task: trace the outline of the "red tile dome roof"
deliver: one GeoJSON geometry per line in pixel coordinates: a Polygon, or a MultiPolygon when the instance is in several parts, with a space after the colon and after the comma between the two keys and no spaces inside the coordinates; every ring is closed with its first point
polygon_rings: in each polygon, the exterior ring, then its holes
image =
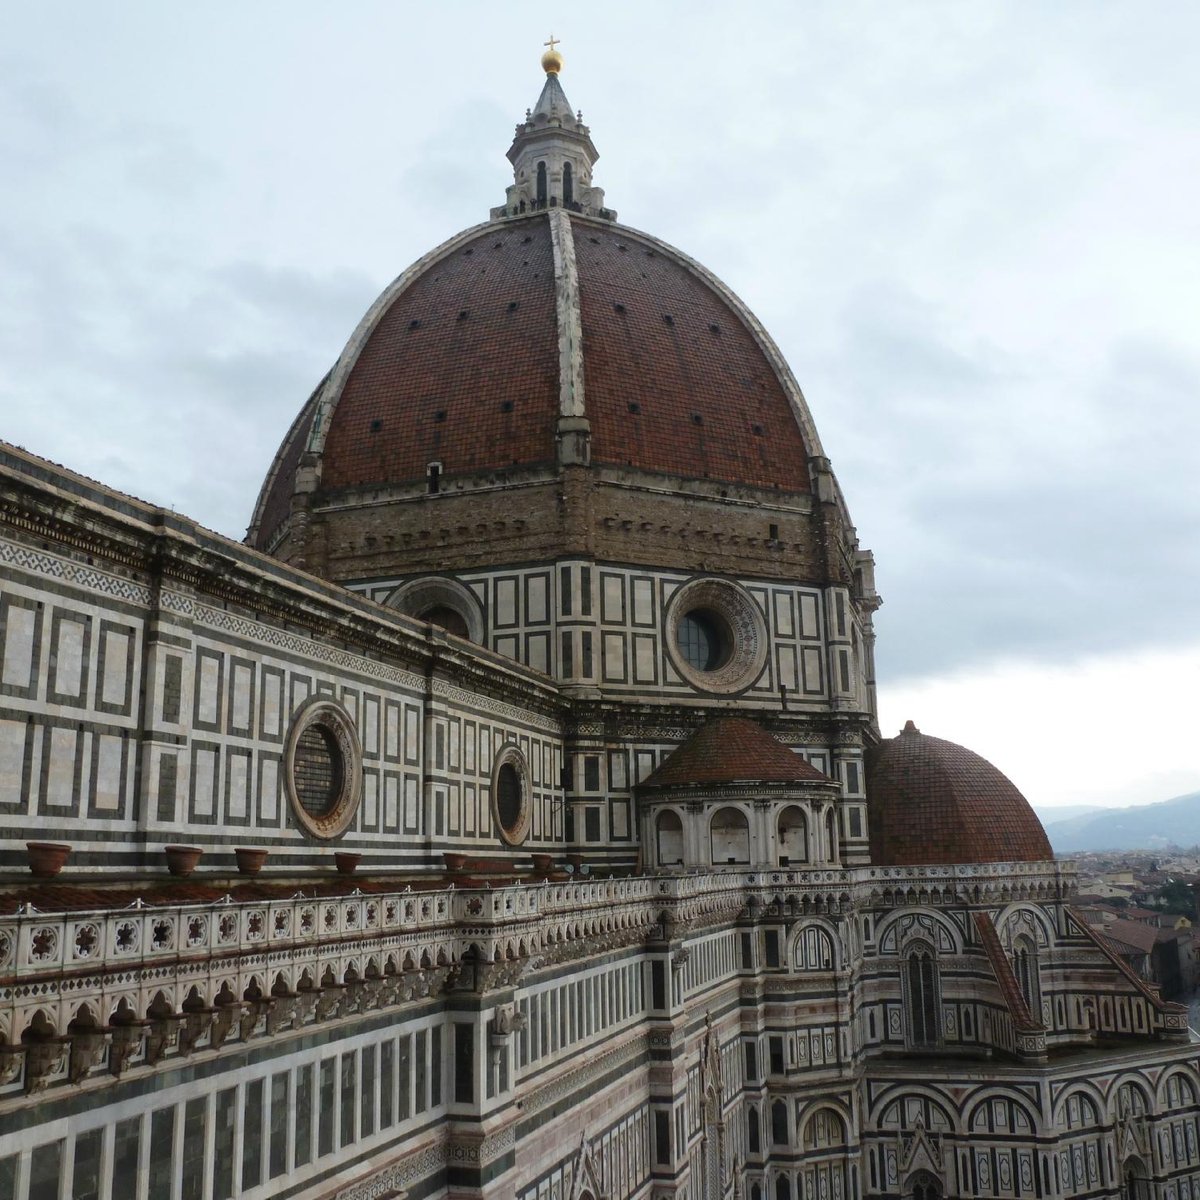
{"type": "Polygon", "coordinates": [[[664,243],[614,223],[559,211],[484,224],[457,236],[418,262],[387,289],[364,318],[338,362],[289,430],[262,490],[251,529],[251,542],[266,549],[289,512],[303,450],[311,451],[323,494],[424,481],[429,463],[439,462],[443,479],[514,468],[555,466],[557,421],[563,414],[564,385],[590,424],[592,464],[804,494],[811,489],[808,457],[823,453],[799,389],[773,343],[742,303],[708,272],[664,243]],[[563,385],[570,362],[581,362],[581,379],[563,385]],[[564,270],[571,278],[564,302],[564,270]],[[563,241],[572,253],[568,272],[563,241]]]}
{"type": "Polygon", "coordinates": [[[884,741],[868,753],[866,762],[872,863],[879,865],[940,865],[1005,862],[1037,862],[1053,860],[1053,853],[1041,824],[1027,800],[1007,777],[981,756],[955,743],[924,735],[909,721],[899,736],[884,741]]]}
{"type": "Polygon", "coordinates": [[[833,781],[779,741],[752,719],[724,716],[711,720],[672,753],[640,786],[647,788],[685,787],[699,785],[743,783],[819,783],[835,786],[833,781]]]}

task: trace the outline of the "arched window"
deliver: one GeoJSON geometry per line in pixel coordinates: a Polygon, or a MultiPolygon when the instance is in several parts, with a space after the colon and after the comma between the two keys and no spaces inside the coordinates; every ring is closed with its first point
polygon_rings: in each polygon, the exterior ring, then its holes
{"type": "Polygon", "coordinates": [[[668,810],[660,813],[656,821],[657,844],[657,861],[659,866],[680,865],[684,862],[683,832],[681,821],[676,813],[668,810]]]}
{"type": "Polygon", "coordinates": [[[937,962],[933,949],[925,944],[918,944],[905,955],[904,974],[905,1004],[909,1045],[915,1047],[929,1047],[938,1045],[941,1037],[940,1018],[940,992],[937,962]]]}
{"type": "Polygon", "coordinates": [[[777,1145],[786,1145],[788,1141],[788,1128],[787,1105],[781,1100],[777,1100],[772,1103],[771,1114],[772,1142],[777,1145]]]}
{"type": "Polygon", "coordinates": [[[752,1105],[747,1108],[747,1131],[748,1153],[757,1154],[761,1152],[761,1143],[758,1111],[756,1106],[752,1105]]]}
{"type": "Polygon", "coordinates": [[[787,1177],[781,1175],[777,1178],[776,1183],[775,1192],[776,1200],[791,1200],[791,1191],[790,1182],[787,1177]]]}
{"type": "Polygon", "coordinates": [[[457,611],[447,605],[434,605],[419,614],[420,619],[443,628],[449,633],[465,639],[469,639],[469,631],[465,618],[457,611]]]}
{"type": "Polygon", "coordinates": [[[571,163],[565,163],[563,169],[563,199],[564,205],[570,205],[573,201],[573,175],[571,163]]]}
{"type": "Polygon", "coordinates": [[[793,805],[784,809],[779,817],[778,828],[778,850],[780,865],[786,866],[795,863],[802,863],[808,861],[808,840],[807,823],[804,812],[800,807],[793,805]]]}
{"type": "Polygon", "coordinates": [[[544,161],[538,163],[537,167],[536,184],[536,198],[538,206],[544,206],[547,202],[548,194],[546,165],[544,161]]]}
{"type": "Polygon", "coordinates": [[[748,864],[750,860],[749,837],[749,827],[746,815],[739,809],[728,807],[718,810],[712,818],[710,829],[711,837],[711,860],[714,865],[736,864],[748,864]]]}
{"type": "Polygon", "coordinates": [[[1028,936],[1022,935],[1015,940],[1013,946],[1013,963],[1018,984],[1031,1014],[1036,1022],[1041,1020],[1041,1002],[1036,944],[1028,936]]]}
{"type": "Polygon", "coordinates": [[[810,925],[801,929],[794,942],[793,967],[795,971],[828,971],[834,969],[834,953],[832,941],[827,931],[816,925],[810,925]]]}
{"type": "Polygon", "coordinates": [[[1148,1200],[1151,1195],[1149,1178],[1144,1162],[1138,1157],[1134,1156],[1125,1161],[1122,1170],[1122,1177],[1121,1200],[1148,1200]]]}
{"type": "Polygon", "coordinates": [[[829,862],[838,862],[837,816],[835,808],[831,807],[826,814],[826,850],[829,862]]]}
{"type": "Polygon", "coordinates": [[[904,1194],[906,1200],[942,1200],[944,1193],[941,1183],[933,1175],[926,1171],[920,1171],[909,1179],[904,1194]]]}
{"type": "Polygon", "coordinates": [[[826,1150],[844,1145],[847,1140],[845,1124],[839,1114],[829,1108],[821,1108],[808,1119],[800,1142],[804,1150],[826,1150]]]}

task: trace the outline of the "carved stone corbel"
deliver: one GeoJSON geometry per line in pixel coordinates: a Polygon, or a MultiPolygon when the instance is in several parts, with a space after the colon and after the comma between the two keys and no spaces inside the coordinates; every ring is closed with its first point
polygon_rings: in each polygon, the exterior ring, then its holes
{"type": "Polygon", "coordinates": [[[185,1055],[190,1054],[209,1030],[216,1010],[212,1008],[205,1008],[186,1011],[179,1033],[179,1044],[181,1053],[185,1055]]]}
{"type": "Polygon", "coordinates": [[[140,1050],[144,1029],[141,1021],[116,1024],[111,1027],[111,1043],[109,1055],[109,1069],[111,1074],[118,1077],[122,1074],[131,1058],[140,1050]]]}
{"type": "Polygon", "coordinates": [[[0,1047],[0,1086],[9,1083],[17,1078],[24,1062],[25,1050],[24,1045],[13,1045],[4,1042],[0,1047]]]}
{"type": "Polygon", "coordinates": [[[103,1056],[106,1038],[105,1031],[98,1028],[70,1033],[70,1054],[68,1068],[68,1077],[72,1083],[80,1083],[103,1056]]]}
{"type": "Polygon", "coordinates": [[[261,998],[244,1002],[239,1027],[240,1038],[243,1042],[248,1041],[252,1038],[259,1025],[268,1014],[273,1002],[265,998],[261,998]]]}
{"type": "Polygon", "coordinates": [[[66,1039],[58,1037],[34,1039],[25,1045],[26,1070],[25,1075],[25,1090],[27,1094],[39,1093],[48,1086],[51,1077],[57,1073],[62,1067],[67,1050],[66,1039]]]}
{"type": "Polygon", "coordinates": [[[283,1029],[291,1027],[294,1023],[298,997],[294,995],[287,994],[279,996],[274,996],[273,1001],[267,1012],[266,1028],[268,1034],[273,1035],[283,1029]]]}
{"type": "Polygon", "coordinates": [[[149,1022],[147,1031],[145,1056],[148,1064],[155,1065],[162,1059],[177,1039],[181,1017],[175,1014],[164,1017],[152,1017],[149,1022]]]}
{"type": "Polygon", "coordinates": [[[213,1049],[219,1049],[227,1039],[235,1021],[240,1014],[241,1004],[236,1002],[217,1006],[210,1028],[210,1044],[213,1049]]]}
{"type": "Polygon", "coordinates": [[[311,1020],[318,1003],[320,993],[315,989],[305,989],[296,994],[294,1009],[294,1027],[306,1024],[311,1020]]]}
{"type": "Polygon", "coordinates": [[[318,1020],[326,1020],[340,1015],[345,993],[345,985],[339,984],[331,984],[322,987],[316,1006],[316,1016],[318,1020]]]}

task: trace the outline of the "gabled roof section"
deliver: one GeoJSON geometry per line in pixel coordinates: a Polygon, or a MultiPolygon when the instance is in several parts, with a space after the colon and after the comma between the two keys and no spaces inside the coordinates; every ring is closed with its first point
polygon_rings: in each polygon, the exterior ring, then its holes
{"type": "Polygon", "coordinates": [[[1026,998],[1020,988],[1000,941],[990,914],[983,912],[975,912],[974,921],[986,954],[1008,1010],[1018,1031],[1040,1030],[1045,1027],[1031,1013],[1026,998]]]}
{"type": "Polygon", "coordinates": [[[835,786],[834,781],[813,767],[798,754],[789,749],[754,721],[742,717],[722,716],[711,720],[677,749],[639,786],[643,788],[658,788],[750,782],[823,784],[835,786]]]}

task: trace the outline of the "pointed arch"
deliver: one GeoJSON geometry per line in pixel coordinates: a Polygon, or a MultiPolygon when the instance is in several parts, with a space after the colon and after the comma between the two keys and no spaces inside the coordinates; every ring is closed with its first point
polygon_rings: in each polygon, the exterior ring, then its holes
{"type": "Polygon", "coordinates": [[[905,948],[902,977],[906,1033],[909,1046],[915,1048],[938,1046],[942,1041],[940,972],[936,950],[931,943],[924,941],[913,941],[905,948]]]}

